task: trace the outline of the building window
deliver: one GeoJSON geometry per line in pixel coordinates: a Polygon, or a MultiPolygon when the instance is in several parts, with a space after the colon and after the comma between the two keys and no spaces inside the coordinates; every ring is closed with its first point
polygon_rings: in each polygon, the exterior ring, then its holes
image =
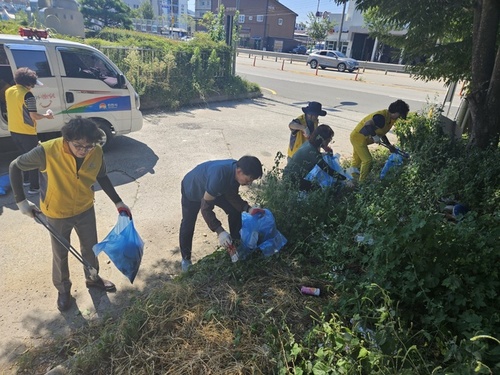
{"type": "Polygon", "coordinates": [[[283,25],[283,19],[282,18],[278,18],[278,25],[281,26],[283,25]]]}
{"type": "Polygon", "coordinates": [[[245,21],[245,15],[239,15],[238,23],[239,22],[241,24],[243,24],[245,21]]]}
{"type": "Polygon", "coordinates": [[[257,22],[263,22],[264,20],[264,16],[262,15],[257,15],[256,18],[257,22]]]}

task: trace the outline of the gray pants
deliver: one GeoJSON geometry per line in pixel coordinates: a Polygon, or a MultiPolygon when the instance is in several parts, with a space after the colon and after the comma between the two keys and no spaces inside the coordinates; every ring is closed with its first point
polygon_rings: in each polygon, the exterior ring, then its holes
{"type": "MultiPolygon", "coordinates": [[[[69,242],[72,230],[75,229],[80,242],[80,250],[82,257],[93,267],[98,271],[99,269],[99,263],[92,249],[93,245],[97,244],[97,236],[95,212],[94,207],[78,215],[72,217],[61,219],[47,218],[48,222],[60,236],[64,238],[69,242]]],[[[51,235],[51,240],[53,256],[52,278],[54,286],[61,293],[67,293],[71,291],[72,284],[70,279],[68,259],[68,250],[62,245],[51,235]]],[[[86,279],[90,278],[88,271],[84,268],[86,279]]]]}

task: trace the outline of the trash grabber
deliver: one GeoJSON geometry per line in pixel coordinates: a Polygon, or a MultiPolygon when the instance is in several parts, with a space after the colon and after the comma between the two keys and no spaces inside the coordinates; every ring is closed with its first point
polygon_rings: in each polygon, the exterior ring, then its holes
{"type": "MultiPolygon", "coordinates": [[[[404,158],[408,158],[410,157],[409,153],[406,152],[394,146],[396,150],[395,154],[396,153],[404,157],[404,158]]],[[[379,144],[389,149],[390,151],[390,149],[389,145],[386,144],[382,142],[379,144]]]]}
{"type": "Polygon", "coordinates": [[[39,212],[33,211],[36,220],[46,228],[58,242],[62,245],[81,263],[82,263],[85,268],[89,273],[91,279],[95,281],[99,279],[98,273],[96,269],[90,265],[72,245],[64,238],[58,233],[56,231],[39,212]]]}

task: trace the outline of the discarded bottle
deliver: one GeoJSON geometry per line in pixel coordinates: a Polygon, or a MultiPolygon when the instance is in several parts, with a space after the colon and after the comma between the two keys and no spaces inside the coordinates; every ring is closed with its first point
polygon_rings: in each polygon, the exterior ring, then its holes
{"type": "Polygon", "coordinates": [[[301,289],[301,293],[304,294],[318,296],[320,295],[320,289],[318,288],[302,286],[301,289]]]}
{"type": "Polygon", "coordinates": [[[236,249],[236,247],[232,244],[226,248],[227,251],[230,256],[232,262],[234,263],[238,261],[239,259],[236,249]]]}

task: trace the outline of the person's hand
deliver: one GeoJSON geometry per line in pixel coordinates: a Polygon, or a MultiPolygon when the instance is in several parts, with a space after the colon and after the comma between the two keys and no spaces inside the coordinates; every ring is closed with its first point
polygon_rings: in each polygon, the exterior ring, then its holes
{"type": "Polygon", "coordinates": [[[372,138],[374,142],[379,144],[381,143],[381,139],[380,136],[375,135],[375,136],[372,137],[372,138]]]}
{"type": "Polygon", "coordinates": [[[52,119],[54,118],[53,111],[50,109],[49,108],[46,112],[45,117],[48,119],[52,119]]]}
{"type": "Polygon", "coordinates": [[[334,154],[333,153],[333,149],[331,147],[327,146],[322,146],[322,147],[326,153],[334,154]]]}
{"type": "Polygon", "coordinates": [[[36,205],[26,199],[22,201],[17,203],[17,205],[21,213],[31,218],[35,218],[35,212],[38,213],[42,212],[39,209],[36,205]]]}
{"type": "Polygon", "coordinates": [[[248,213],[253,216],[253,215],[260,214],[264,214],[265,212],[265,210],[261,208],[257,207],[251,207],[248,209],[248,213]]]}
{"type": "Polygon", "coordinates": [[[310,136],[310,131],[308,127],[306,125],[305,128],[303,131],[303,133],[306,139],[307,137],[307,140],[310,136]]]}
{"type": "Polygon", "coordinates": [[[232,244],[232,239],[229,233],[225,231],[222,231],[222,232],[218,234],[219,244],[223,247],[227,248],[231,246],[232,244]]]}
{"type": "Polygon", "coordinates": [[[131,220],[132,218],[132,216],[130,208],[125,204],[121,201],[115,204],[115,205],[120,215],[122,212],[125,213],[131,220]]]}

